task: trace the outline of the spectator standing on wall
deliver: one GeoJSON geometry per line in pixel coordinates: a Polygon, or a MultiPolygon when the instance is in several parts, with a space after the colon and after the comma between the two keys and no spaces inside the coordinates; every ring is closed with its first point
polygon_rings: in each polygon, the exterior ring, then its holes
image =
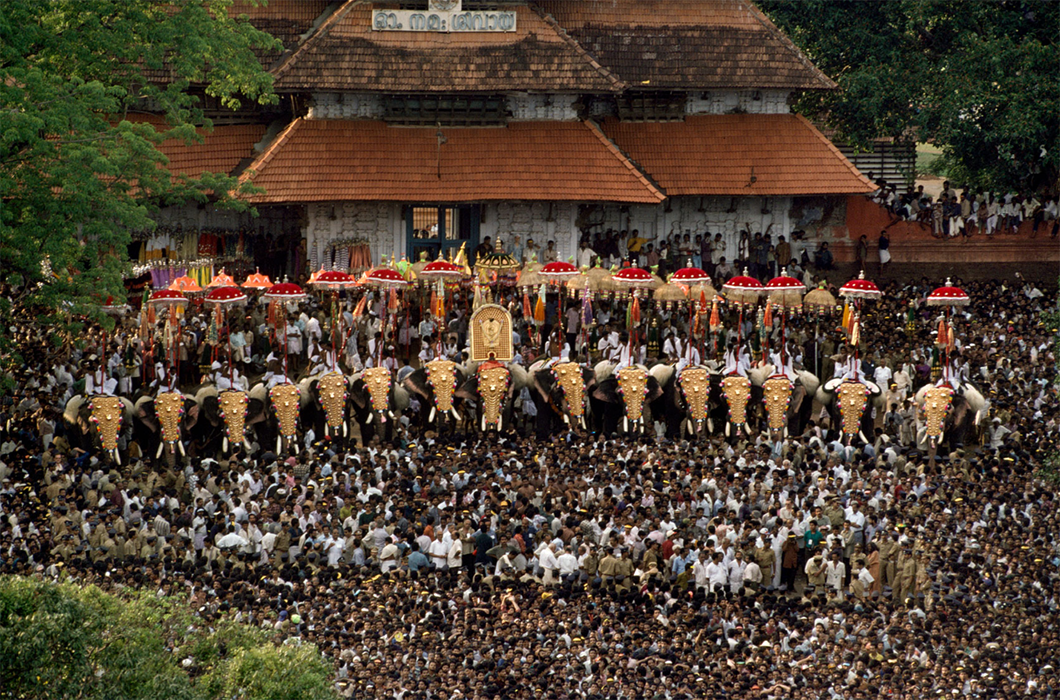
{"type": "Polygon", "coordinates": [[[880,263],[880,274],[882,275],[891,259],[891,255],[889,251],[890,240],[886,230],[881,230],[878,241],[878,251],[880,263]]]}

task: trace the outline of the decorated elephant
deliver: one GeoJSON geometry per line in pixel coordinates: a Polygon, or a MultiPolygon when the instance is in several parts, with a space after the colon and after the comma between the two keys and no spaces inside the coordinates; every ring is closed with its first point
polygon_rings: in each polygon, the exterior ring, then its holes
{"type": "Polygon", "coordinates": [[[812,416],[812,405],[820,383],[818,377],[809,371],[799,370],[795,371],[795,380],[790,380],[785,375],[776,374],[774,365],[767,364],[747,372],[752,386],[751,400],[753,413],[757,415],[762,410],[761,422],[764,428],[772,433],[798,435],[804,432],[812,416]]]}
{"type": "MultiPolygon", "coordinates": [[[[591,393],[592,423],[594,431],[609,434],[617,432],[620,426],[626,433],[631,430],[642,431],[647,423],[645,409],[650,413],[650,405],[662,396],[662,387],[656,377],[644,365],[634,365],[619,369],[611,362],[601,362],[594,369],[597,384],[591,393]]],[[[666,370],[658,370],[664,374],[666,370]]]]}
{"type": "Polygon", "coordinates": [[[419,397],[421,406],[420,424],[424,426],[437,422],[439,426],[450,425],[462,419],[461,406],[464,400],[457,395],[457,389],[463,385],[467,378],[467,368],[454,362],[443,359],[435,359],[425,364],[425,366],[415,370],[405,378],[403,385],[410,395],[419,397]]]}
{"type": "Polygon", "coordinates": [[[165,450],[169,461],[173,460],[178,453],[182,456],[186,454],[185,443],[192,439],[192,430],[197,426],[200,416],[200,405],[193,396],[175,391],[163,391],[156,396],[142,395],[135,400],[133,414],[134,438],[144,454],[159,458],[165,450]]]}
{"type": "Polygon", "coordinates": [[[474,405],[476,423],[482,431],[495,430],[502,432],[509,430],[513,426],[512,413],[515,399],[523,389],[530,386],[530,377],[526,369],[518,364],[490,360],[480,364],[472,363],[468,368],[468,376],[464,383],[457,389],[457,396],[474,405]]]}
{"type": "Polygon", "coordinates": [[[849,439],[857,434],[863,442],[870,442],[874,433],[874,409],[880,409],[883,405],[882,391],[878,385],[871,381],[837,377],[821,385],[816,394],[816,400],[828,409],[833,428],[839,430],[849,439]]]}
{"type": "Polygon", "coordinates": [[[76,395],[68,401],[63,413],[63,418],[71,444],[90,452],[99,446],[119,463],[118,449],[119,440],[132,438],[133,432],[132,420],[135,408],[131,401],[122,397],[103,395],[76,395]]]}
{"type": "Polygon", "coordinates": [[[918,428],[917,443],[923,449],[927,449],[932,458],[939,444],[946,444],[951,449],[957,449],[975,442],[981,413],[986,403],[982,393],[973,385],[964,381],[955,389],[949,384],[935,385],[929,383],[918,390],[915,397],[919,415],[923,417],[923,424],[918,428]]]}
{"type": "Polygon", "coordinates": [[[596,385],[596,374],[592,369],[574,362],[557,362],[550,360],[540,360],[529,367],[530,394],[537,410],[535,432],[538,438],[543,439],[554,433],[576,425],[587,429],[589,424],[589,395],[596,385]]]}
{"type": "Polygon", "coordinates": [[[409,392],[404,386],[397,383],[391,371],[384,367],[366,369],[352,376],[349,383],[349,396],[352,411],[360,426],[363,441],[367,443],[374,435],[384,440],[393,440],[395,423],[399,420],[401,413],[408,409],[410,402],[409,392]]]}

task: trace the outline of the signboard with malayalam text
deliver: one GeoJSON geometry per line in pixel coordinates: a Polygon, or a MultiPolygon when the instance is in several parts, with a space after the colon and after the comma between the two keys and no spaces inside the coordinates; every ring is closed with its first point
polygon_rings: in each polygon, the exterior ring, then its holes
{"type": "Polygon", "coordinates": [[[516,28],[516,13],[512,11],[462,11],[462,0],[430,0],[428,11],[373,9],[372,14],[372,30],[377,31],[402,31],[443,33],[462,32],[514,32],[516,28]]]}

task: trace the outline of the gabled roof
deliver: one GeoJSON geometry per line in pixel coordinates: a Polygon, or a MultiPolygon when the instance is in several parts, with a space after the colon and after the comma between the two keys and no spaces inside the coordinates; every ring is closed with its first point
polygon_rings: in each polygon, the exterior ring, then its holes
{"type": "Polygon", "coordinates": [[[748,0],[538,0],[537,7],[554,17],[586,51],[632,88],[693,90],[728,89],[832,89],[836,84],[813,65],[786,36],[748,0]]]}
{"type": "MultiPolygon", "coordinates": [[[[285,51],[289,51],[296,47],[300,37],[311,29],[314,23],[324,12],[330,4],[330,0],[268,0],[267,4],[261,3],[255,4],[246,0],[235,0],[229,11],[230,16],[246,15],[249,21],[254,27],[271,35],[282,43],[285,51]]],[[[281,57],[283,52],[275,52],[255,51],[263,66],[267,69],[281,57]]]]}
{"type": "Polygon", "coordinates": [[[798,115],[733,114],[692,116],[681,122],[624,122],[609,120],[603,124],[603,131],[670,196],[690,195],[743,196],[777,196],[869,193],[877,189],[809,121],[798,115]]]}
{"type": "Polygon", "coordinates": [[[655,204],[665,196],[607,139],[595,124],[580,122],[515,122],[504,127],[462,128],[401,128],[374,121],[314,120],[298,118],[290,124],[240,178],[265,189],[266,193],[245,198],[254,203],[295,203],[331,201],[459,202],[513,200],[560,201],[593,201],[655,204]]]}
{"type": "MultiPolygon", "coordinates": [[[[169,159],[168,169],[175,175],[184,175],[198,178],[203,172],[218,173],[230,175],[243,160],[253,157],[253,147],[265,136],[266,126],[261,124],[215,126],[210,132],[200,128],[199,133],[204,139],[202,143],[187,143],[180,139],[170,138],[158,145],[157,149],[169,159]]],[[[156,115],[129,115],[128,120],[132,122],[149,122],[160,132],[167,129],[164,119],[156,115]]]]}
{"type": "Polygon", "coordinates": [[[372,30],[372,8],[360,0],[347,0],[316,32],[273,70],[277,92],[313,91],[404,92],[480,92],[539,91],[562,92],[613,92],[623,88],[617,80],[551,21],[524,5],[511,7],[516,14],[515,32],[439,33],[428,32],[376,31],[372,30]]]}

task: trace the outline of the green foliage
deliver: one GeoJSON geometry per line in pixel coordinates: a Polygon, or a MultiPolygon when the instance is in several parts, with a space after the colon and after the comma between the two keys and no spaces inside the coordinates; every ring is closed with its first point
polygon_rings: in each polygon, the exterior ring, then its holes
{"type": "Polygon", "coordinates": [[[1060,4],[1049,0],[763,0],[758,3],[810,58],[840,85],[836,92],[806,94],[797,108],[829,122],[843,138],[864,149],[877,137],[932,142],[944,150],[939,166],[960,182],[1001,191],[1043,189],[1055,185],[1060,167],[1060,77],[1056,57],[1060,4]]]}
{"type": "MultiPolygon", "coordinates": [[[[221,206],[244,207],[230,195],[238,182],[220,173],[195,178],[171,176],[158,145],[168,137],[201,142],[197,127],[211,128],[201,109],[201,95],[210,95],[233,109],[243,100],[273,103],[272,80],[255,57],[253,49],[276,49],[280,43],[230,11],[230,0],[7,0],[0,4],[0,257],[3,281],[20,285],[12,302],[37,309],[50,322],[77,315],[98,316],[98,304],[110,296],[123,299],[122,277],[130,231],[153,227],[151,216],[160,206],[215,197],[221,206]],[[148,109],[165,115],[165,128],[129,118],[148,109]]],[[[10,302],[0,300],[0,316],[10,311],[10,302]]]]}
{"type": "Polygon", "coordinates": [[[94,587],[82,588],[67,584],[58,585],[17,577],[0,578],[0,697],[45,699],[78,697],[88,700],[154,699],[189,700],[224,697],[245,700],[330,699],[336,696],[329,681],[330,669],[315,646],[276,646],[265,631],[223,619],[209,628],[179,604],[143,593],[119,599],[94,587]]]}

